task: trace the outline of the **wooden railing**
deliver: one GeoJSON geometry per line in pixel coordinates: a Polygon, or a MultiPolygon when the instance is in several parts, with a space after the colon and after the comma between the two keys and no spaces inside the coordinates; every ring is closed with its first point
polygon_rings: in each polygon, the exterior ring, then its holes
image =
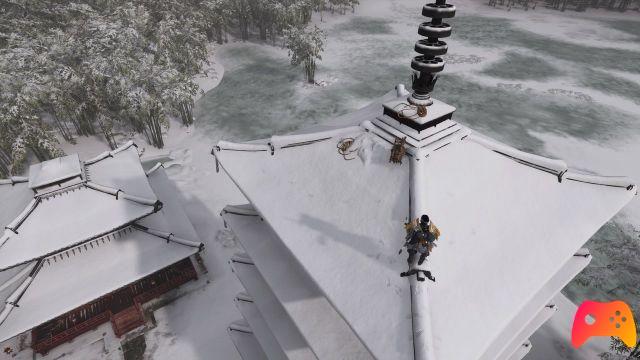
{"type": "Polygon", "coordinates": [[[143,304],[193,279],[197,279],[197,275],[196,271],[192,267],[192,271],[185,271],[181,274],[174,278],[158,286],[135,297],[134,300],[136,303],[143,304]]]}
{"type": "Polygon", "coordinates": [[[148,276],[135,283],[117,290],[71,311],[32,330],[32,347],[36,352],[44,354],[53,348],[97,327],[102,324],[111,321],[115,334],[119,337],[139,326],[144,324],[144,320],[141,305],[189,281],[197,278],[197,273],[188,258],[156,273],[148,276]],[[72,315],[74,323],[69,328],[57,333],[52,329],[57,319],[65,319],[66,325],[72,315]],[[150,279],[165,270],[164,278],[154,284],[150,279]],[[76,319],[81,322],[75,323],[76,319]]]}
{"type": "Polygon", "coordinates": [[[100,314],[74,326],[45,340],[42,340],[37,343],[33,344],[32,348],[37,352],[43,354],[63,343],[67,342],[83,333],[94,329],[100,325],[109,321],[111,317],[111,311],[107,311],[100,314]]]}

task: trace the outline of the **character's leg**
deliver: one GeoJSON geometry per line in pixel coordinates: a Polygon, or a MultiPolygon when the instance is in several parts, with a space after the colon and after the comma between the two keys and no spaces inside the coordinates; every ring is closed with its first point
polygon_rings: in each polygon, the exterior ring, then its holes
{"type": "Polygon", "coordinates": [[[408,249],[409,256],[408,257],[407,262],[410,268],[415,258],[416,250],[410,249],[408,249]]]}

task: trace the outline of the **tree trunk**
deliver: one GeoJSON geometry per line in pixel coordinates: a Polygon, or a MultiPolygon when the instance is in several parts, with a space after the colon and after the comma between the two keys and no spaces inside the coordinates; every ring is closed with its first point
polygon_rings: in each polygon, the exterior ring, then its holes
{"type": "Polygon", "coordinates": [[[74,143],[72,134],[71,133],[66,123],[67,122],[62,122],[57,115],[55,111],[51,110],[51,114],[58,129],[64,140],[71,143],[74,143]]]}
{"type": "Polygon", "coordinates": [[[0,149],[0,176],[3,178],[7,178],[11,176],[10,167],[11,169],[11,158],[4,151],[0,149]]]}
{"type": "Polygon", "coordinates": [[[309,59],[305,60],[305,68],[306,78],[308,83],[315,84],[315,73],[316,65],[314,60],[312,59],[309,59]]]}
{"type": "Polygon", "coordinates": [[[224,40],[223,39],[223,31],[221,26],[217,26],[216,31],[216,40],[218,44],[223,44],[224,40]]]}
{"type": "Polygon", "coordinates": [[[638,341],[638,342],[627,358],[627,360],[630,360],[639,355],[640,355],[640,341],[638,341]]]}

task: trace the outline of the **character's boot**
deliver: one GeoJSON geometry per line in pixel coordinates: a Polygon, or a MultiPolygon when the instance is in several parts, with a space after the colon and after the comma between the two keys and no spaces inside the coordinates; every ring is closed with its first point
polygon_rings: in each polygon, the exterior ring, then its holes
{"type": "Polygon", "coordinates": [[[425,276],[430,280],[434,282],[435,282],[435,277],[433,277],[430,271],[422,271],[425,276]]]}

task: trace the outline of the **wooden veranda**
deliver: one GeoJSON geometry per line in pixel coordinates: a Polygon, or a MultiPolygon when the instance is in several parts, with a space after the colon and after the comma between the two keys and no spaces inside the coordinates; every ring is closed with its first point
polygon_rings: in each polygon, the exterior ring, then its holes
{"type": "Polygon", "coordinates": [[[141,305],[189,281],[197,278],[197,273],[188,257],[126,286],[109,293],[97,299],[42,324],[32,330],[32,347],[36,352],[44,354],[53,348],[97,327],[102,324],[111,321],[114,332],[118,337],[144,324],[144,319],[141,305]]]}

